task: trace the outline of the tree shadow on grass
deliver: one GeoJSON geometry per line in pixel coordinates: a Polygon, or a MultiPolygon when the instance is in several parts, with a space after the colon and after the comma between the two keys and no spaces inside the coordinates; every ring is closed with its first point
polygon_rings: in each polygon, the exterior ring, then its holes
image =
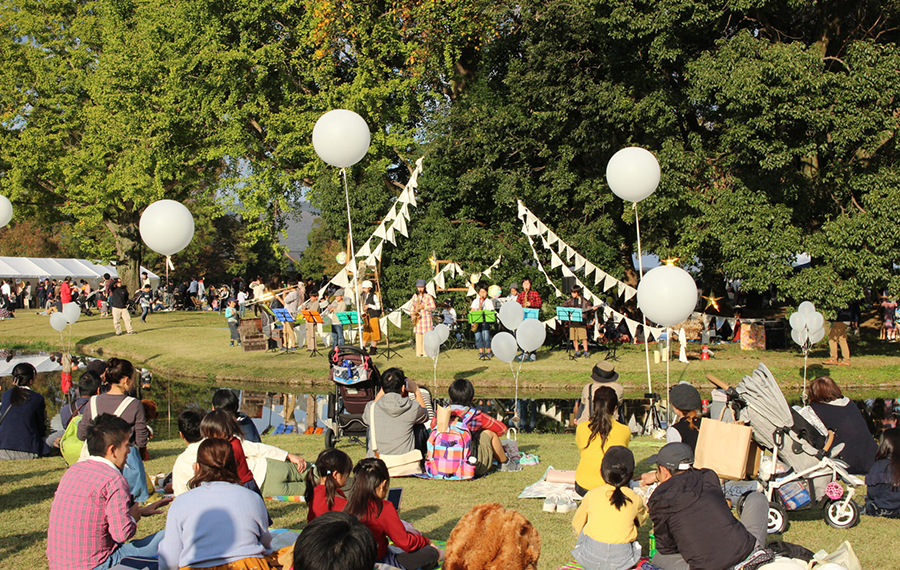
{"type": "MultiPolygon", "coordinates": [[[[48,472],[52,471],[55,467],[47,467],[47,463],[43,463],[44,467],[36,470],[18,473],[2,474],[2,480],[5,485],[18,481],[36,477],[43,477],[47,476],[48,472]]],[[[62,474],[60,471],[60,478],[62,474]]]]}
{"type": "Polygon", "coordinates": [[[7,536],[0,540],[0,561],[4,560],[22,551],[27,550],[33,547],[35,543],[46,539],[47,535],[46,532],[35,531],[33,532],[7,536]]]}
{"type": "Polygon", "coordinates": [[[468,370],[458,371],[454,373],[454,379],[465,378],[477,375],[487,370],[488,367],[482,366],[468,370]]]}
{"type": "Polygon", "coordinates": [[[0,503],[5,511],[43,502],[52,499],[57,488],[58,482],[42,485],[31,485],[26,488],[14,489],[7,493],[0,495],[0,503]]]}

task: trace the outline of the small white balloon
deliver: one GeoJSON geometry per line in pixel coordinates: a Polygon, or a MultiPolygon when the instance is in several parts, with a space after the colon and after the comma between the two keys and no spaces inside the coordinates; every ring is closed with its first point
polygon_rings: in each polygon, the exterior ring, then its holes
{"type": "Polygon", "coordinates": [[[434,327],[434,331],[438,334],[440,340],[440,344],[442,344],[449,338],[450,332],[450,328],[446,324],[440,323],[434,327]]]}
{"type": "Polygon", "coordinates": [[[799,346],[803,346],[804,342],[802,338],[800,333],[801,329],[793,328],[791,331],[791,337],[794,342],[799,346]]]}
{"type": "Polygon", "coordinates": [[[63,305],[62,313],[69,324],[75,323],[79,318],[81,314],[81,308],[75,303],[71,302],[63,305]]]}
{"type": "Polygon", "coordinates": [[[190,211],[181,203],[171,200],[160,200],[152,204],[145,209],[141,216],[139,228],[142,239],[150,249],[162,255],[170,256],[182,250],[190,244],[195,230],[194,221],[190,211]]]}
{"type": "Polygon", "coordinates": [[[12,205],[10,201],[6,196],[0,195],[0,228],[4,227],[11,221],[13,213],[12,205]]]}
{"type": "Polygon", "coordinates": [[[695,309],[698,297],[696,284],[690,274],[683,269],[673,266],[659,266],[646,273],[637,288],[637,298],[639,308],[647,318],[664,327],[673,326],[687,319],[695,309]]]}
{"type": "Polygon", "coordinates": [[[629,147],[620,150],[609,160],[606,172],[607,181],[613,193],[624,200],[632,202],[638,202],[651,195],[656,189],[660,180],[660,166],[655,156],[648,150],[638,147],[629,147]]]}
{"type": "Polygon", "coordinates": [[[807,316],[803,313],[797,312],[792,314],[789,320],[790,324],[793,330],[798,330],[802,329],[807,326],[807,316]]]}
{"type": "Polygon", "coordinates": [[[798,312],[807,315],[811,314],[815,312],[815,307],[813,303],[808,301],[805,301],[800,304],[798,308],[798,312]]]}
{"type": "Polygon", "coordinates": [[[820,330],[824,324],[824,318],[822,314],[816,311],[806,316],[807,323],[810,333],[820,330]]]}
{"type": "Polygon", "coordinates": [[[525,319],[516,330],[516,340],[524,352],[533,352],[542,346],[546,337],[546,330],[544,325],[539,319],[525,319]]]}
{"type": "Polygon", "coordinates": [[[50,324],[52,328],[58,331],[64,330],[68,324],[67,320],[63,313],[59,312],[54,312],[50,317],[50,324]]]}
{"type": "Polygon", "coordinates": [[[361,160],[367,153],[370,143],[370,132],[368,126],[363,118],[355,112],[343,109],[335,109],[324,114],[317,121],[312,132],[312,140],[315,151],[322,160],[330,165],[342,168],[352,166],[361,160]]]}
{"type": "Polygon", "coordinates": [[[510,330],[516,330],[519,325],[524,321],[524,309],[519,303],[511,301],[503,304],[499,312],[499,317],[503,325],[510,330]]]}
{"type": "Polygon", "coordinates": [[[811,344],[816,344],[824,338],[825,334],[824,328],[820,328],[816,330],[809,333],[809,339],[811,344]]]}
{"type": "Polygon", "coordinates": [[[426,355],[433,358],[437,356],[440,351],[440,347],[441,343],[439,335],[436,331],[432,330],[425,333],[423,340],[424,347],[426,355]]]}
{"type": "Polygon", "coordinates": [[[511,334],[505,331],[499,333],[492,338],[491,345],[491,349],[495,356],[503,362],[508,363],[512,362],[516,355],[517,351],[517,345],[515,337],[511,334]]]}

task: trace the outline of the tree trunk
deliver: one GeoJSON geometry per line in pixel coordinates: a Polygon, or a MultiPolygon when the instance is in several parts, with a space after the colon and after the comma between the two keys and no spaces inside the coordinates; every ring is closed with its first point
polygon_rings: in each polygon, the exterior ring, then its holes
{"type": "Polygon", "coordinates": [[[107,220],[106,225],[114,237],[117,255],[116,266],[118,274],[132,296],[140,287],[140,277],[143,243],[140,237],[138,224],[134,223],[120,224],[107,220]]]}

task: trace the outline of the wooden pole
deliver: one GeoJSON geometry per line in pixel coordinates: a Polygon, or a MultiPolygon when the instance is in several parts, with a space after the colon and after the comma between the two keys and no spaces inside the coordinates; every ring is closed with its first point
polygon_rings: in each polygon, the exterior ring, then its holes
{"type": "MultiPolygon", "coordinates": [[[[377,260],[377,263],[374,269],[375,282],[380,301],[380,305],[382,308],[382,317],[386,318],[386,312],[384,309],[384,298],[380,284],[380,273],[379,268],[381,264],[381,260],[377,260]]],[[[384,341],[385,339],[386,350],[390,351],[390,338],[389,340],[390,327],[389,322],[385,327],[384,341]]],[[[389,352],[387,356],[391,356],[389,352]]],[[[379,323],[382,321],[379,318],[379,323]]]]}

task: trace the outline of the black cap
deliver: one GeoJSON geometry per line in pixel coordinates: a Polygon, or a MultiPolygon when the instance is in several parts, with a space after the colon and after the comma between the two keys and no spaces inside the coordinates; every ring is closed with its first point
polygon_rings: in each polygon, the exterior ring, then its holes
{"type": "Polygon", "coordinates": [[[692,450],[689,445],[681,442],[673,442],[665,445],[658,453],[653,455],[648,458],[649,463],[665,467],[671,471],[680,471],[688,469],[693,465],[694,459],[694,455],[692,450]]]}
{"type": "Polygon", "coordinates": [[[673,407],[679,410],[686,412],[693,410],[700,410],[702,406],[701,397],[699,391],[691,385],[686,383],[678,383],[670,389],[670,400],[673,407]]]}

